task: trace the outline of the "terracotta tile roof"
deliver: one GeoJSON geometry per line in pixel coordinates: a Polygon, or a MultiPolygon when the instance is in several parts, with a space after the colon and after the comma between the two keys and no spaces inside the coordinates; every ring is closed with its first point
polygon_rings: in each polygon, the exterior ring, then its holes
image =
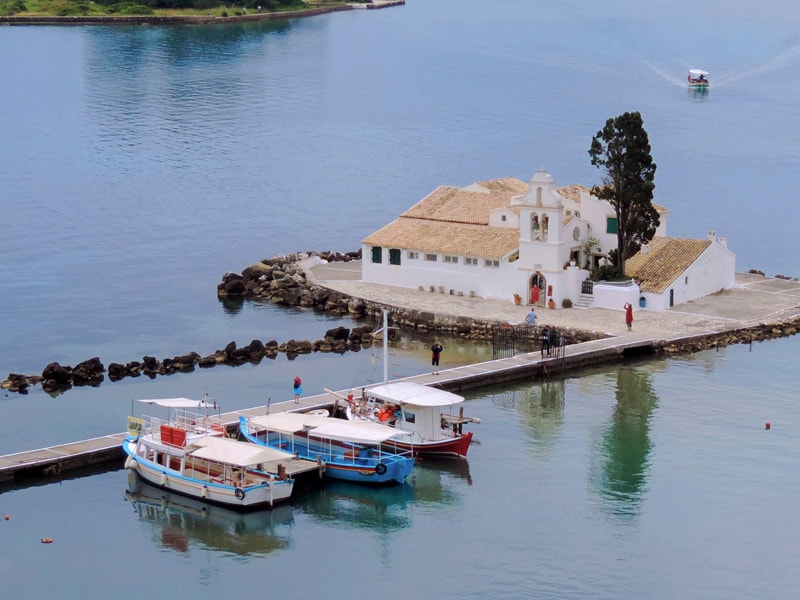
{"type": "Polygon", "coordinates": [[[518,213],[518,208],[509,206],[511,197],[518,194],[511,192],[486,192],[468,191],[464,189],[447,186],[440,186],[425,198],[402,214],[402,217],[455,223],[488,224],[490,211],[500,208],[508,208],[518,213]]]}
{"type": "Polygon", "coordinates": [[[649,249],[645,254],[641,251],[626,261],[626,276],[638,279],[642,292],[655,293],[663,293],[712,243],[708,240],[655,237],[649,244],[649,249]]]}
{"type": "MultiPolygon", "coordinates": [[[[529,184],[515,178],[501,178],[476,183],[466,187],[440,186],[405,212],[396,220],[363,240],[363,244],[433,253],[499,259],[519,246],[519,232],[517,228],[488,227],[490,213],[502,207],[519,215],[519,206],[510,206],[511,198],[529,192],[529,184]]],[[[581,185],[571,185],[556,188],[562,196],[578,201],[582,192],[589,193],[591,189],[581,185]]],[[[565,215],[563,221],[565,225],[573,219],[573,215],[565,215]]]]}
{"type": "Polygon", "coordinates": [[[493,192],[510,192],[516,195],[524,194],[528,192],[530,188],[529,184],[515,178],[500,178],[477,183],[482,187],[493,192]]]}
{"type": "Polygon", "coordinates": [[[519,245],[519,230],[515,228],[488,227],[486,225],[448,222],[401,217],[363,240],[364,244],[377,246],[420,251],[430,253],[500,259],[519,245]]]}

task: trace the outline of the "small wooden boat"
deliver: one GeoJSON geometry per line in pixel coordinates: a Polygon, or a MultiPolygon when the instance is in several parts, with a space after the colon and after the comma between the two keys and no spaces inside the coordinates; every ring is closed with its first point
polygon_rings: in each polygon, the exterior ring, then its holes
{"type": "Polygon", "coordinates": [[[687,78],[689,87],[696,88],[706,88],[710,85],[708,80],[709,74],[708,72],[700,69],[690,69],[687,78]]]}
{"type": "Polygon", "coordinates": [[[303,459],[325,463],[324,474],[326,478],[369,484],[403,483],[414,467],[412,450],[403,448],[396,438],[405,438],[406,445],[411,444],[411,435],[382,424],[365,421],[348,421],[314,414],[289,412],[249,418],[240,417],[240,430],[243,437],[256,444],[291,452],[303,459]]]}
{"type": "Polygon", "coordinates": [[[124,466],[152,485],[207,502],[239,509],[249,509],[259,507],[272,507],[275,503],[287,500],[291,495],[294,483],[292,478],[287,476],[284,465],[294,457],[290,454],[276,449],[256,446],[224,437],[224,429],[207,415],[189,412],[186,407],[202,407],[204,402],[182,398],[144,401],[149,404],[167,407],[173,414],[166,420],[147,417],[140,419],[129,417],[129,435],[122,444],[128,456],[124,466]]]}

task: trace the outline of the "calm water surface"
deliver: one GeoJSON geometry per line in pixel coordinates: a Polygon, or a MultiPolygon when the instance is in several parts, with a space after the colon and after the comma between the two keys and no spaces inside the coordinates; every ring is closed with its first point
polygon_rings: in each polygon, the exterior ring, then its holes
{"type": "Polygon", "coordinates": [[[787,598],[795,596],[794,549],[798,527],[796,471],[800,410],[784,374],[791,366],[792,339],[665,360],[644,361],[584,371],[568,378],[489,389],[468,395],[467,412],[482,419],[468,461],[424,461],[404,486],[375,490],[343,484],[298,493],[295,501],[271,513],[240,515],[219,509],[203,510],[187,502],[139,485],[138,496],[126,496],[128,477],[124,469],[37,487],[4,491],[0,505],[11,520],[2,522],[0,575],[17,582],[23,597],[59,596],[64,589],[89,590],[99,596],[120,592],[120,582],[134,580],[136,593],[197,594],[206,597],[227,592],[234,581],[270,581],[270,593],[303,598],[314,594],[399,598],[415,597],[672,598],[787,598]],[[39,543],[42,536],[55,538],[51,546],[39,543]],[[87,564],[95,575],[87,589],[87,564]]]}
{"type": "MultiPolygon", "coordinates": [[[[0,28],[0,200],[4,226],[0,241],[0,373],[37,373],[53,359],[71,365],[96,355],[106,363],[214,351],[232,340],[312,338],[350,320],[252,303],[230,309],[216,299],[215,288],[225,270],[239,271],[259,258],[306,249],[348,250],[441,184],[460,185],[505,175],[527,180],[542,166],[561,184],[599,182],[586,154],[592,137],[608,118],[632,109],[642,112],[657,165],[655,200],[671,209],[670,234],[702,238],[710,228],[727,237],[740,269],[796,275],[798,204],[788,195],[800,150],[796,127],[800,14],[786,1],[646,5],[622,0],[603,4],[499,2],[411,0],[402,8],[225,27],[137,28],[0,28]],[[689,67],[709,69],[713,87],[707,96],[691,95],[683,81],[689,67]]],[[[798,487],[796,339],[599,369],[556,380],[471,393],[468,412],[482,418],[467,464],[424,464],[406,486],[376,492],[337,486],[304,494],[277,512],[246,516],[126,499],[127,474],[120,470],[0,493],[0,571],[15,597],[158,594],[213,596],[243,592],[243,582],[264,582],[252,595],[382,597],[797,598],[794,564],[798,487]]],[[[342,356],[308,356],[170,377],[129,380],[51,397],[41,392],[0,396],[0,454],[120,431],[134,398],[211,393],[227,411],[287,396],[291,377],[302,374],[309,392],[354,386],[380,376],[370,352],[342,356]]],[[[428,339],[409,339],[394,354],[393,375],[426,371],[428,339]]],[[[468,347],[446,342],[445,364],[486,359],[485,348],[468,347]]]]}

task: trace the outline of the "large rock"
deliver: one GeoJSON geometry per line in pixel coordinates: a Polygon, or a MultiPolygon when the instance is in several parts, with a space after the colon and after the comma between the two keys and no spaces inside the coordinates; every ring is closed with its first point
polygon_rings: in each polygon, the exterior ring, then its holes
{"type": "Polygon", "coordinates": [[[219,297],[229,297],[242,296],[246,294],[247,290],[243,279],[239,278],[237,279],[232,279],[226,283],[219,284],[217,292],[219,297]]]}
{"type": "Polygon", "coordinates": [[[350,334],[350,329],[340,326],[329,330],[325,333],[325,337],[329,337],[335,340],[347,340],[350,334]]]}
{"type": "Polygon", "coordinates": [[[42,372],[42,376],[45,381],[50,381],[57,385],[62,384],[69,384],[71,380],[71,366],[62,366],[57,362],[53,362],[48,364],[42,372]]]}

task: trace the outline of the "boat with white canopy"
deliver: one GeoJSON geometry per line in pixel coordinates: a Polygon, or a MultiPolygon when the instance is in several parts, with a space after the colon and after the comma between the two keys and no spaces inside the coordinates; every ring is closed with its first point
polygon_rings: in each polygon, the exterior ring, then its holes
{"type": "Polygon", "coordinates": [[[361,402],[356,410],[356,417],[384,420],[393,428],[411,434],[411,440],[406,444],[399,440],[398,446],[414,451],[415,455],[466,457],[474,432],[463,432],[463,425],[467,423],[479,423],[480,419],[463,416],[463,406],[454,414],[454,407],[464,402],[463,396],[410,381],[397,381],[369,387],[365,391],[365,400],[361,402]]]}
{"type": "Polygon", "coordinates": [[[462,405],[455,414],[454,407],[464,402],[463,396],[427,385],[409,381],[388,381],[388,317],[384,310],[383,342],[384,350],[384,380],[382,384],[362,388],[361,397],[355,400],[352,395],[344,396],[326,389],[330,393],[347,402],[345,412],[347,419],[372,421],[385,424],[399,432],[411,435],[410,439],[396,439],[397,447],[413,452],[415,456],[458,457],[465,458],[473,436],[473,431],[463,432],[463,425],[470,423],[480,423],[480,419],[464,416],[462,405]]]}
{"type": "Polygon", "coordinates": [[[700,69],[690,69],[687,78],[689,87],[694,88],[706,88],[710,85],[708,80],[709,74],[707,71],[700,69]]]}
{"type": "Polygon", "coordinates": [[[327,478],[371,484],[403,483],[414,467],[413,451],[402,446],[411,444],[411,435],[382,424],[365,421],[348,421],[314,414],[288,412],[249,418],[240,417],[240,430],[243,437],[256,444],[284,450],[296,454],[299,458],[325,463],[324,474],[327,478]]]}
{"type": "Polygon", "coordinates": [[[181,398],[144,400],[143,403],[168,408],[172,416],[165,420],[152,417],[137,418],[129,417],[128,435],[123,443],[123,448],[128,456],[124,465],[150,484],[208,502],[240,509],[247,509],[272,505],[290,498],[295,481],[286,474],[285,465],[293,458],[292,454],[276,449],[256,446],[224,437],[225,430],[218,421],[205,414],[190,412],[189,408],[211,408],[207,402],[181,398]]]}

